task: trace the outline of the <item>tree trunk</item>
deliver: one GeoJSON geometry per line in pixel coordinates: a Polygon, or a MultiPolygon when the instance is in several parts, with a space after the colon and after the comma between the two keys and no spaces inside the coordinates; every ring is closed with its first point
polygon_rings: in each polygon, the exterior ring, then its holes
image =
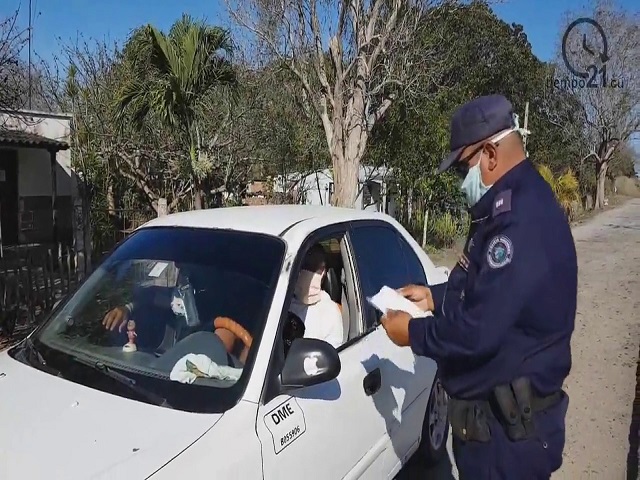
{"type": "Polygon", "coordinates": [[[203,180],[199,178],[196,172],[196,163],[200,158],[201,153],[199,132],[197,122],[195,125],[195,133],[189,127],[190,139],[191,179],[193,187],[194,197],[194,209],[199,210],[203,208],[203,198],[204,194],[203,187],[203,180]]]}
{"type": "Polygon", "coordinates": [[[358,176],[360,163],[359,159],[349,158],[339,154],[337,155],[333,154],[332,157],[333,172],[334,188],[333,205],[338,207],[355,208],[355,204],[358,190],[358,176]]]}
{"type": "Polygon", "coordinates": [[[116,212],[115,198],[114,193],[113,179],[110,175],[107,180],[107,201],[108,213],[111,217],[115,216],[116,212]]]}
{"type": "Polygon", "coordinates": [[[409,187],[407,190],[407,221],[410,226],[413,219],[413,188],[409,187]]]}
{"type": "Polygon", "coordinates": [[[605,198],[605,184],[609,161],[607,160],[598,164],[597,182],[595,203],[594,207],[596,210],[604,208],[605,198]]]}
{"type": "Polygon", "coordinates": [[[359,189],[359,176],[361,164],[369,134],[364,115],[365,110],[364,93],[364,87],[360,79],[351,97],[347,99],[343,94],[341,86],[338,84],[334,90],[333,101],[332,123],[324,128],[326,133],[327,128],[331,128],[330,143],[330,149],[333,167],[333,177],[335,189],[334,205],[342,207],[355,208],[359,189]]]}
{"type": "Polygon", "coordinates": [[[425,206],[424,213],[423,229],[422,234],[422,249],[426,248],[427,244],[427,236],[428,226],[429,210],[425,206]]]}
{"type": "Polygon", "coordinates": [[[198,210],[203,209],[203,199],[204,201],[203,195],[204,193],[202,189],[201,182],[197,179],[194,178],[193,183],[194,181],[194,209],[198,210]]]}

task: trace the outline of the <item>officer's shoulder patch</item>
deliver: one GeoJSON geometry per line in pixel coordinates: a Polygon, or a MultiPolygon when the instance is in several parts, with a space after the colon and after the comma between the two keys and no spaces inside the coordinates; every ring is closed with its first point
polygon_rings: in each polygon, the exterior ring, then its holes
{"type": "Polygon", "coordinates": [[[511,262],[513,255],[513,244],[511,240],[507,235],[499,234],[492,238],[487,249],[487,262],[490,267],[495,269],[503,267],[511,262]]]}
{"type": "Polygon", "coordinates": [[[492,217],[496,217],[496,216],[511,210],[512,189],[507,189],[497,194],[494,200],[492,212],[492,217]]]}

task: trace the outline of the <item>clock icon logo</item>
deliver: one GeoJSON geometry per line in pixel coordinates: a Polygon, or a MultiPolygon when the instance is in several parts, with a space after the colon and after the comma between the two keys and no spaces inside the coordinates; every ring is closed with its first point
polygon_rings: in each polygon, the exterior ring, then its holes
{"type": "Polygon", "coordinates": [[[596,87],[595,78],[598,71],[602,77],[602,86],[606,86],[606,64],[610,59],[608,48],[608,42],[603,28],[598,22],[591,18],[579,18],[571,23],[567,28],[562,39],[562,58],[568,70],[575,76],[584,79],[590,78],[586,85],[589,87],[596,87]],[[598,37],[600,38],[601,50],[596,49],[590,42],[586,34],[582,34],[582,40],[579,47],[590,56],[594,61],[587,66],[574,64],[575,60],[571,58],[568,42],[572,31],[583,24],[589,25],[595,28],[598,37]],[[596,64],[597,59],[601,65],[599,70],[596,64]]]}

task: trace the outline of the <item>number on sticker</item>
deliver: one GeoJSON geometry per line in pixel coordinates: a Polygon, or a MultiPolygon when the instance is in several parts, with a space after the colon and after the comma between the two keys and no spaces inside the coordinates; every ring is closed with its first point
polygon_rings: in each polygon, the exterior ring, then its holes
{"type": "Polygon", "coordinates": [[[300,426],[297,426],[287,433],[282,437],[281,438],[281,446],[285,445],[295,438],[295,436],[299,434],[301,429],[300,430],[300,426]]]}

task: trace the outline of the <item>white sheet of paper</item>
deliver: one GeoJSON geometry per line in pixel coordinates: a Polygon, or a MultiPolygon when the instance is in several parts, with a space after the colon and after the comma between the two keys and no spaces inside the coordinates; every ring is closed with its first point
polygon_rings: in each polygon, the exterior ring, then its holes
{"type": "Polygon", "coordinates": [[[413,318],[417,317],[432,316],[432,313],[423,311],[412,302],[401,295],[393,289],[392,289],[384,285],[379,292],[372,297],[368,297],[367,299],[371,305],[384,314],[388,310],[396,310],[408,312],[413,318]]]}
{"type": "Polygon", "coordinates": [[[162,262],[157,262],[148,275],[149,277],[153,277],[155,278],[159,277],[168,265],[168,263],[162,262]]]}

